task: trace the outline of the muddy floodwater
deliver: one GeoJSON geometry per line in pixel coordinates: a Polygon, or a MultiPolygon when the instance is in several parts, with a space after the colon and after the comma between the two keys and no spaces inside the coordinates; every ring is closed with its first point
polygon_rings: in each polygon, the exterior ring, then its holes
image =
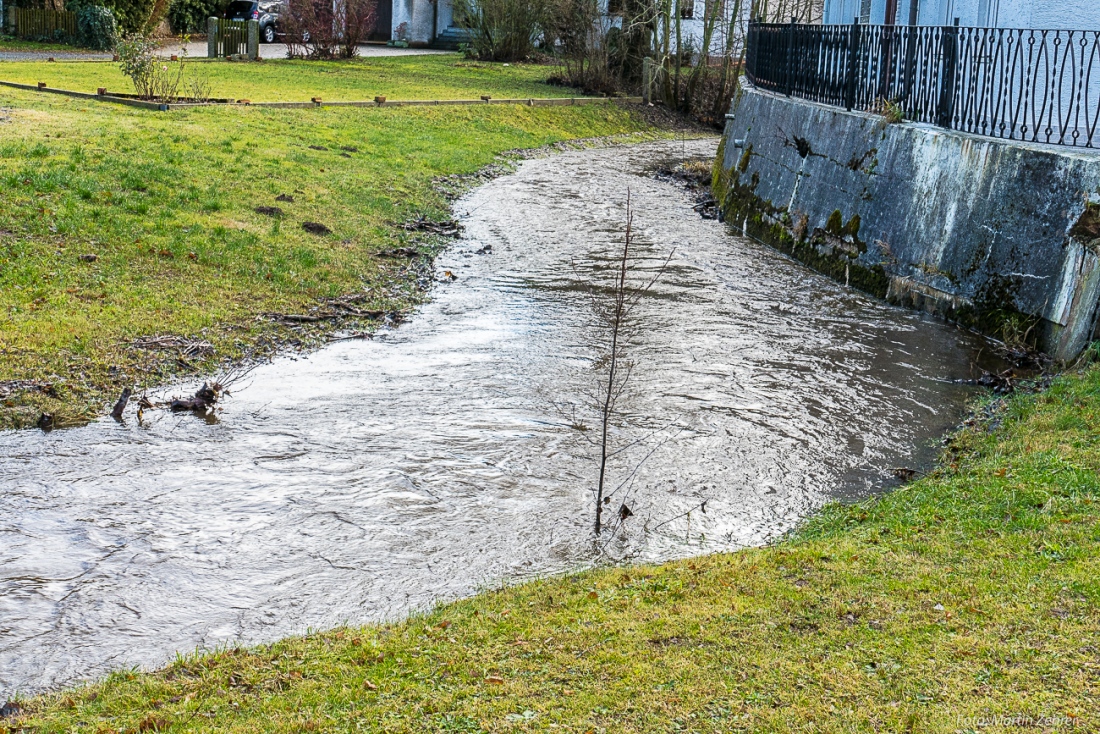
{"type": "Polygon", "coordinates": [[[603,332],[595,325],[588,285],[606,273],[599,261],[621,240],[627,190],[634,201],[637,248],[650,267],[675,250],[664,276],[639,304],[629,349],[634,371],[616,441],[643,440],[644,454],[620,460],[616,477],[636,468],[627,498],[634,514],[609,549],[615,555],[655,561],[762,543],[786,531],[830,498],[853,500],[893,487],[892,468],[928,465],[944,432],[959,421],[972,389],[960,385],[985,345],[977,337],[857,293],[696,215],[685,191],[650,174],[656,164],[715,153],[716,139],[567,153],[522,163],[517,172],[482,186],[455,204],[466,233],[436,263],[458,277],[436,285],[433,300],[404,324],[369,341],[337,342],[305,358],[281,358],[258,368],[212,422],[164,413],[147,414],[145,425],[101,420],[80,429],[0,434],[0,693],[40,691],[126,666],[157,666],[178,652],[233,643],[255,643],[319,628],[391,618],[494,585],[597,563],[591,539],[592,450],[572,413],[591,389],[603,332]]]}

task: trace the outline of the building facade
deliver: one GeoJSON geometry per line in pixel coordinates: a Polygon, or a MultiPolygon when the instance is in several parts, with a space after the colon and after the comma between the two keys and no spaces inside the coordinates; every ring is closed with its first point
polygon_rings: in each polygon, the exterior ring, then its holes
{"type": "Polygon", "coordinates": [[[825,24],[848,24],[858,17],[861,23],[892,25],[951,25],[957,17],[961,26],[1039,29],[1067,29],[1100,30],[1100,1],[1096,0],[826,0],[824,18],[825,24]]]}
{"type": "Polygon", "coordinates": [[[455,24],[453,0],[381,0],[378,7],[378,19],[374,40],[403,41],[417,47],[429,46],[454,48],[465,39],[465,35],[455,24]]]}
{"type": "MultiPolygon", "coordinates": [[[[380,0],[376,30],[372,40],[405,41],[414,46],[432,46],[444,48],[454,48],[467,39],[467,32],[460,28],[456,21],[453,0],[380,0]]],[[[705,34],[704,19],[710,0],[678,0],[674,5],[674,11],[680,15],[679,26],[681,44],[697,53],[701,52],[705,34]]],[[[743,0],[718,0],[718,19],[706,53],[712,57],[724,53],[734,12],[740,12],[737,34],[750,15],[752,4],[743,0]]],[[[618,25],[621,16],[614,10],[609,10],[609,0],[600,0],[604,23],[618,25]]],[[[820,22],[820,15],[815,13],[802,22],[820,22]]],[[[611,1],[611,8],[621,6],[621,2],[611,1]]],[[[735,52],[740,50],[739,42],[732,45],[735,52]]],[[[670,35],[676,37],[673,30],[670,35]]]]}

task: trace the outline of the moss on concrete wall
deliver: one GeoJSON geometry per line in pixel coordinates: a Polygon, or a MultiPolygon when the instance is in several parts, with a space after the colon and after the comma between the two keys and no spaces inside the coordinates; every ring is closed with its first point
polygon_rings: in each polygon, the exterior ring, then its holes
{"type": "Polygon", "coordinates": [[[739,97],[725,133],[713,175],[714,191],[729,227],[767,243],[827,275],[896,304],[922,309],[1000,338],[1021,330],[1053,355],[1068,358],[1081,351],[1092,336],[1100,291],[1100,248],[1091,247],[1091,239],[1100,242],[1100,223],[1092,235],[1087,212],[1100,207],[1100,154],[1010,143],[913,125],[883,125],[878,118],[769,94],[747,87],[739,97]]]}

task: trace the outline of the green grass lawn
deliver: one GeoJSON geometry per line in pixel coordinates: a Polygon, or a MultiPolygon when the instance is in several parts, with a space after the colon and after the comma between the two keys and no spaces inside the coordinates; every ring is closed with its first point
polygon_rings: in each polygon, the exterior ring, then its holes
{"type": "MultiPolygon", "coordinates": [[[[161,113],[14,90],[0,101],[0,381],[31,380],[51,384],[47,392],[27,390],[0,402],[0,428],[33,424],[44,410],[66,423],[94,414],[125,385],[152,383],[181,368],[174,354],[153,353],[130,346],[138,337],[167,334],[206,339],[216,346],[215,358],[182,365],[186,370],[210,368],[214,360],[246,354],[271,341],[274,327],[254,317],[265,312],[300,312],[324,298],[371,289],[363,308],[406,308],[422,297],[400,262],[375,256],[381,250],[410,243],[412,235],[395,225],[420,214],[449,219],[448,203],[431,186],[435,176],[473,171],[493,161],[498,152],[564,140],[642,131],[648,126],[637,113],[611,104],[571,108],[507,106],[373,109],[340,108],[294,109],[220,108],[161,113]],[[333,233],[319,236],[302,230],[304,221],[323,223],[333,233]],[[256,213],[257,206],[278,206],[281,217],[256,213]],[[293,203],[275,201],[278,195],[291,195],[293,203]]],[[[476,86],[501,97],[529,84],[524,69],[512,80],[500,69],[499,86],[477,81],[476,86]]],[[[416,87],[415,60],[404,60],[403,90],[416,87]]],[[[429,69],[448,68],[455,60],[418,57],[429,69]]],[[[224,65],[243,79],[263,65],[224,65]]],[[[110,66],[74,63],[72,67],[111,70],[110,66]]]]}
{"type": "Polygon", "coordinates": [[[943,469],[874,502],[829,508],[793,537],[773,547],[661,565],[608,569],[531,583],[447,605],[399,624],[335,630],[257,648],[184,658],[155,673],[120,672],[97,684],[31,700],[26,719],[11,724],[13,731],[434,732],[928,732],[1097,731],[1100,718],[1100,368],[1062,378],[1046,394],[1019,396],[989,410],[992,421],[957,435],[943,469]],[[1031,717],[1031,725],[1008,723],[981,727],[997,717],[1031,717]]]}
{"type": "MultiPolygon", "coordinates": [[[[317,95],[327,101],[369,101],[379,94],[393,100],[431,99],[477,99],[483,94],[504,98],[554,97],[579,96],[576,90],[546,84],[545,80],[556,71],[553,66],[518,64],[507,65],[466,60],[458,54],[393,57],[377,57],[324,63],[281,59],[260,62],[196,61],[187,66],[187,73],[202,75],[209,79],[211,98],[247,98],[254,102],[287,101],[307,102],[317,95]]],[[[114,62],[66,62],[47,63],[37,62],[0,62],[0,81],[34,84],[41,81],[55,88],[94,93],[100,86],[118,92],[133,93],[133,87],[114,62]]]]}

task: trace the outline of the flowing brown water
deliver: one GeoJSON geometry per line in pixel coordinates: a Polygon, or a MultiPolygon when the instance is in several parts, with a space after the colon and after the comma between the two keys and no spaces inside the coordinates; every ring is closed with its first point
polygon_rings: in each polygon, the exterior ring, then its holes
{"type": "Polygon", "coordinates": [[[891,468],[927,464],[942,433],[959,419],[970,391],[951,381],[969,376],[982,342],[975,337],[856,293],[696,215],[682,190],[645,174],[656,162],[686,155],[714,155],[715,140],[569,153],[524,163],[516,174],[490,182],[456,204],[467,233],[436,265],[457,273],[410,322],[371,341],[336,343],[304,359],[282,358],[255,371],[250,386],[226,402],[218,423],[160,413],[141,426],[102,420],[74,431],[0,433],[0,693],[29,692],[132,665],[155,666],[178,652],[236,642],[253,643],[318,628],[389,618],[491,585],[591,564],[591,451],[562,420],[560,408],[590,388],[599,338],[582,281],[590,258],[605,255],[621,238],[627,188],[633,197],[639,252],[658,258],[677,250],[667,273],[639,307],[643,328],[633,340],[632,426],[664,428],[632,486],[633,517],[614,552],[657,561],[766,542],[832,498],[855,499],[892,486],[891,468]],[[708,507],[663,525],[704,499],[708,507]]]}

